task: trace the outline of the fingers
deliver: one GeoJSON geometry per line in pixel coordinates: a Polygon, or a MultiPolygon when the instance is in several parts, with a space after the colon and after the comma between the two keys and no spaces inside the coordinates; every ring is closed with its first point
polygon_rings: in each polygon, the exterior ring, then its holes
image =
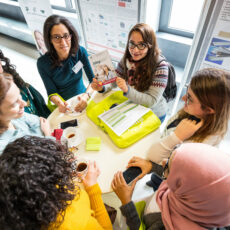
{"type": "Polygon", "coordinates": [[[142,178],[147,174],[142,172],[137,178],[137,180],[141,179],[142,178]]]}
{"type": "Polygon", "coordinates": [[[139,177],[135,178],[132,182],[131,188],[133,191],[136,184],[139,179],[139,177]]]}

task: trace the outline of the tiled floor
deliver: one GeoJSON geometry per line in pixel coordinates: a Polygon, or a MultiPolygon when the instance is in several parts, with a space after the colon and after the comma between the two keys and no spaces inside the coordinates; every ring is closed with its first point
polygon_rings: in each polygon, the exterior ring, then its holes
{"type": "MultiPolygon", "coordinates": [[[[39,56],[38,52],[33,46],[26,44],[14,39],[10,39],[6,36],[0,35],[0,48],[4,52],[5,56],[9,57],[12,63],[16,65],[17,70],[24,80],[32,85],[37,89],[38,89],[45,99],[47,99],[47,96],[45,88],[37,70],[36,61],[39,56]]],[[[152,193],[152,189],[146,186],[145,183],[149,178],[147,175],[143,180],[139,181],[135,190],[133,198],[136,200],[149,195],[152,193]]],[[[111,193],[103,196],[104,201],[110,205],[114,206],[119,207],[120,204],[116,198],[115,194],[111,193]]],[[[230,141],[230,130],[219,147],[225,151],[229,151],[230,141]]],[[[116,221],[114,228],[118,230],[121,229],[126,229],[125,224],[121,225],[116,221]]],[[[180,77],[183,73],[181,69],[177,70],[176,68],[177,74],[180,77]]],[[[162,126],[164,126],[164,122],[162,126]]],[[[229,126],[230,128],[230,121],[229,126]]]]}

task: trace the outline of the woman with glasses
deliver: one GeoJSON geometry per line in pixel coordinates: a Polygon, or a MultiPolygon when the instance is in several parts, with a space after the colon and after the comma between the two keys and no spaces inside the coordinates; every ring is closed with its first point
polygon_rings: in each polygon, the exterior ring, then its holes
{"type": "MultiPolygon", "coordinates": [[[[130,99],[135,103],[145,105],[151,108],[156,115],[163,121],[165,117],[167,109],[167,104],[166,99],[162,96],[167,85],[168,75],[168,68],[167,64],[164,60],[158,65],[160,58],[160,51],[157,45],[156,37],[154,31],[148,24],[141,23],[134,26],[129,33],[125,53],[116,70],[117,75],[116,84],[113,84],[112,87],[117,86],[124,92],[124,96],[130,99]]],[[[107,91],[111,86],[102,86],[94,79],[92,85],[91,83],[93,89],[101,92],[107,91]]]]}
{"type": "Polygon", "coordinates": [[[208,68],[196,72],[192,78],[190,83],[187,89],[187,93],[182,98],[185,102],[183,108],[174,116],[168,121],[161,140],[153,144],[150,148],[147,155],[147,160],[141,159],[143,158],[134,157],[128,162],[128,167],[136,166],[141,167],[142,173],[139,178],[141,178],[152,170],[151,169],[157,166],[151,162],[159,164],[161,163],[162,159],[169,157],[171,151],[179,144],[186,142],[194,142],[210,144],[210,145],[217,146],[224,137],[228,129],[228,124],[230,116],[230,73],[223,70],[208,68]]]}
{"type": "Polygon", "coordinates": [[[12,75],[14,83],[15,83],[20,90],[20,95],[21,93],[22,99],[26,102],[26,106],[24,107],[24,111],[28,113],[40,116],[46,118],[49,116],[50,112],[45,103],[44,99],[40,93],[31,85],[25,82],[17,72],[15,66],[10,63],[10,59],[4,56],[4,55],[1,49],[0,52],[0,74],[4,72],[12,75]]]}
{"type": "Polygon", "coordinates": [[[229,171],[230,163],[230,158],[229,154],[225,153],[210,145],[198,143],[187,143],[183,144],[172,153],[168,161],[168,167],[165,173],[166,179],[163,181],[158,189],[148,200],[140,202],[142,208],[138,213],[136,208],[141,206],[137,204],[135,206],[131,199],[134,186],[128,186],[125,181],[120,171],[116,174],[112,183],[112,187],[122,203],[121,210],[122,214],[126,217],[126,222],[131,230],[147,229],[174,230],[195,229],[199,230],[210,229],[215,229],[221,227],[230,225],[230,195],[229,191],[230,185],[230,175],[229,171]],[[145,228],[140,228],[141,224],[144,225],[145,228]]]}
{"type": "Polygon", "coordinates": [[[76,112],[82,111],[87,105],[87,101],[92,91],[89,85],[86,90],[83,80],[83,74],[82,67],[83,67],[90,83],[94,76],[88,59],[88,55],[86,49],[79,45],[79,37],[77,32],[69,20],[59,15],[52,15],[45,20],[44,27],[44,41],[47,48],[47,53],[38,59],[37,64],[38,70],[44,83],[50,100],[58,107],[60,112],[65,112],[68,110],[68,106],[65,100],[67,100],[74,96],[81,94],[79,97],[79,102],[75,108],[76,112]]]}

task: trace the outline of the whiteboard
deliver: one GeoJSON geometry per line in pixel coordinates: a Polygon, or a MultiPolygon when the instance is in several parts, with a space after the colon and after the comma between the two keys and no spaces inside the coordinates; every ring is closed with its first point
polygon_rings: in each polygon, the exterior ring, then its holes
{"type": "Polygon", "coordinates": [[[140,13],[139,0],[81,0],[75,1],[81,16],[83,29],[88,50],[94,54],[107,48],[113,60],[120,60],[123,55],[126,46],[128,34],[131,28],[139,21],[140,13]]]}

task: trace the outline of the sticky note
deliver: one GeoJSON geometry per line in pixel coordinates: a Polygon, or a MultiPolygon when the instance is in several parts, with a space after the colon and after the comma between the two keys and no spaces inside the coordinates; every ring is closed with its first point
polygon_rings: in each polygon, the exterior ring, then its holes
{"type": "Polygon", "coordinates": [[[86,140],[86,150],[91,151],[99,151],[101,147],[101,138],[99,137],[88,137],[86,140]]]}

